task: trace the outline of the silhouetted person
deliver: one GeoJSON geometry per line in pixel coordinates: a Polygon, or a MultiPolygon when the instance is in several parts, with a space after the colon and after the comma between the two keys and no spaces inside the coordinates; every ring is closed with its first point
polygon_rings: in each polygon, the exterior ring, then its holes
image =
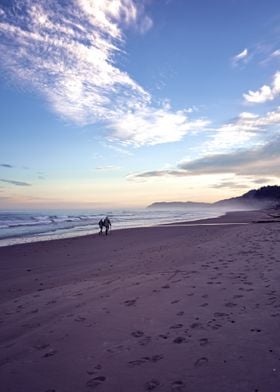
{"type": "Polygon", "coordinates": [[[108,235],[109,230],[111,226],[111,223],[109,218],[108,217],[108,216],[104,219],[103,224],[105,227],[105,234],[108,235]]]}
{"type": "Polygon", "coordinates": [[[100,236],[103,232],[103,230],[104,222],[101,218],[100,221],[98,223],[100,229],[99,234],[100,236]]]}

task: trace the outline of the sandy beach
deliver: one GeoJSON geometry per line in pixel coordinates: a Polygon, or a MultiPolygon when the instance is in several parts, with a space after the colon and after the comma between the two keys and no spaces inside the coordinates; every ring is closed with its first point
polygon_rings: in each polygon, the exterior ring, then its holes
{"type": "Polygon", "coordinates": [[[2,392],[77,392],[81,391],[120,392],[160,391],[211,392],[276,392],[280,391],[280,340],[279,336],[280,318],[280,223],[274,212],[233,212],[223,217],[191,223],[113,231],[107,237],[97,235],[11,246],[0,248],[0,383],[2,392]]]}

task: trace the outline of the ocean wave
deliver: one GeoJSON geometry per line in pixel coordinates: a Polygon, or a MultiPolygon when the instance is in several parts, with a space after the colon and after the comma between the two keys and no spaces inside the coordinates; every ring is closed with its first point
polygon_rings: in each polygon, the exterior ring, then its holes
{"type": "Polygon", "coordinates": [[[143,209],[141,210],[117,210],[113,211],[99,210],[89,211],[59,211],[59,213],[41,211],[39,212],[18,212],[0,213],[0,239],[13,238],[27,238],[49,234],[52,236],[68,233],[75,235],[75,233],[93,233],[98,231],[98,222],[101,217],[109,216],[112,222],[113,228],[117,229],[139,227],[155,225],[159,224],[191,220],[220,215],[211,210],[207,214],[207,210],[199,211],[167,211],[154,211],[143,209]]]}

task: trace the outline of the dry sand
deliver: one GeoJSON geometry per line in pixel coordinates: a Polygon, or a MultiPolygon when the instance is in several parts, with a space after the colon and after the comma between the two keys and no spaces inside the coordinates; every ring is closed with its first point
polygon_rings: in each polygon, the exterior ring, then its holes
{"type": "Polygon", "coordinates": [[[278,392],[280,388],[280,223],[268,212],[230,214],[218,219],[202,221],[196,223],[236,223],[221,225],[180,225],[113,231],[108,237],[95,235],[77,238],[12,246],[0,249],[0,392],[77,392],[81,391],[132,392],[150,391],[223,392],[278,392]],[[261,220],[275,223],[252,223],[261,220]]]}

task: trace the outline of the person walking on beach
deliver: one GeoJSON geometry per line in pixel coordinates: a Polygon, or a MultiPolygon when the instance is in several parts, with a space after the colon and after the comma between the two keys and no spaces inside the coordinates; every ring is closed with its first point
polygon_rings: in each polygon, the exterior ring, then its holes
{"type": "Polygon", "coordinates": [[[107,215],[105,219],[104,218],[103,224],[105,228],[105,234],[108,235],[109,230],[111,227],[111,222],[109,218],[108,217],[107,215]]]}
{"type": "Polygon", "coordinates": [[[103,232],[104,221],[101,219],[100,220],[98,223],[100,231],[99,230],[99,234],[100,236],[103,232]]]}

